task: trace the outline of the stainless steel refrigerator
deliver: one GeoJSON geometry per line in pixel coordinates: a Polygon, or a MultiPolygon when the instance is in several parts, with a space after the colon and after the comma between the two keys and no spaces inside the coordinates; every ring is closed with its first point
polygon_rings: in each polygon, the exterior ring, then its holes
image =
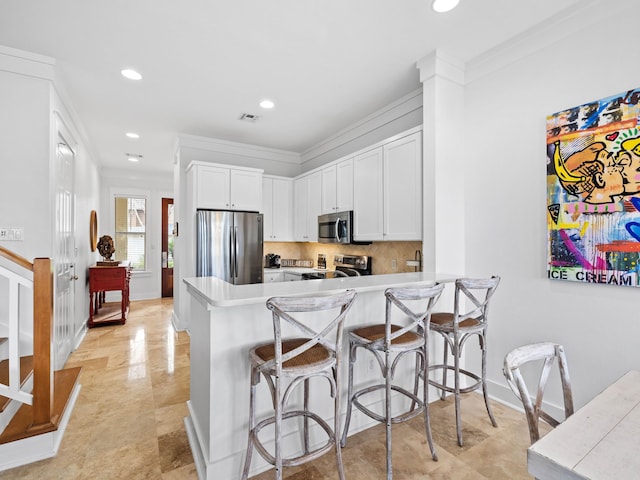
{"type": "Polygon", "coordinates": [[[263,283],[263,215],[258,213],[225,211],[197,210],[197,265],[196,272],[197,276],[214,276],[230,283],[239,285],[244,284],[263,283]]]}

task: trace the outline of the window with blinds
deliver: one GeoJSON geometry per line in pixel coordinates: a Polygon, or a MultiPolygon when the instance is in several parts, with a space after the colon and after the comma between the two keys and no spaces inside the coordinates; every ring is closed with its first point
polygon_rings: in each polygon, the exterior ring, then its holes
{"type": "Polygon", "coordinates": [[[116,260],[124,260],[129,261],[133,269],[138,270],[145,270],[146,264],[146,197],[115,196],[115,252],[116,260]]]}

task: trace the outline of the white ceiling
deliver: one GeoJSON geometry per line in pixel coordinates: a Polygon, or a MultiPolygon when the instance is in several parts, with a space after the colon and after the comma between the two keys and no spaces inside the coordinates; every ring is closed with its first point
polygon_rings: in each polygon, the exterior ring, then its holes
{"type": "Polygon", "coordinates": [[[185,133],[291,151],[300,153],[351,124],[420,87],[416,61],[437,48],[465,62],[575,4],[580,0],[462,0],[455,11],[439,15],[431,10],[429,0],[4,0],[0,4],[0,45],[53,57],[58,64],[61,80],[81,120],[93,151],[102,167],[143,171],[170,171],[175,135],[185,133]],[[141,82],[126,80],[118,72],[127,66],[138,70],[145,76],[141,82]],[[257,103],[265,97],[276,101],[274,110],[262,110],[257,103]],[[126,161],[125,152],[142,154],[145,158],[136,165],[126,161]],[[238,120],[245,111],[261,117],[253,124],[238,120]],[[127,131],[139,132],[141,139],[131,140],[124,137],[127,131]]]}

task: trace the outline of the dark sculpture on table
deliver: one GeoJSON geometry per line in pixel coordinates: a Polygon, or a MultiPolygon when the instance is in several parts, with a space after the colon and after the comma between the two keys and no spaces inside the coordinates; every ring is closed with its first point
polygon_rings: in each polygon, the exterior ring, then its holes
{"type": "Polygon", "coordinates": [[[114,244],[112,237],[108,235],[102,235],[97,244],[97,249],[99,253],[103,258],[105,262],[98,262],[98,265],[109,265],[118,264],[118,261],[111,260],[112,255],[115,251],[114,244]]]}

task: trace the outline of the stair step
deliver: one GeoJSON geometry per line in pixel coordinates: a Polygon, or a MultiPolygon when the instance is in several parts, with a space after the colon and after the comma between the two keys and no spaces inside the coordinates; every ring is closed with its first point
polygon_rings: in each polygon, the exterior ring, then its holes
{"type": "Polygon", "coordinates": [[[82,367],[74,367],[54,372],[54,401],[51,424],[47,426],[43,426],[36,429],[31,429],[32,419],[32,406],[24,404],[15,415],[5,430],[0,435],[0,444],[2,444],[57,430],[59,424],[78,379],[82,367]]]}
{"type": "MultiPolygon", "coordinates": [[[[20,358],[20,379],[21,385],[33,369],[33,356],[26,356],[20,358]]],[[[9,380],[9,363],[8,358],[4,360],[0,361],[0,383],[8,386],[9,380]]],[[[10,398],[0,395],[0,412],[3,412],[11,402],[10,398]]]]}

